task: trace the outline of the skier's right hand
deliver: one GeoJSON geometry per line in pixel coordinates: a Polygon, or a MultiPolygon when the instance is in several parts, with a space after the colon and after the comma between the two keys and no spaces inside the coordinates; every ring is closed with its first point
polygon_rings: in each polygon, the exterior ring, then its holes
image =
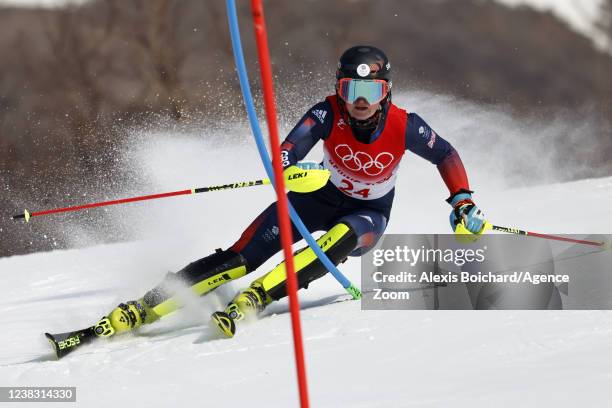
{"type": "Polygon", "coordinates": [[[320,164],[311,162],[302,162],[288,167],[283,171],[287,189],[293,192],[303,193],[307,193],[315,191],[323,187],[328,181],[330,177],[330,172],[322,167],[320,164]]]}

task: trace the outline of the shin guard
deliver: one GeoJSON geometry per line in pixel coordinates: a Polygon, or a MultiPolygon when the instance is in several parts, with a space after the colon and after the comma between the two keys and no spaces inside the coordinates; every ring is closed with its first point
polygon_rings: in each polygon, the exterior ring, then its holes
{"type": "MultiPolygon", "coordinates": [[[[347,258],[349,254],[355,250],[357,246],[357,237],[354,231],[350,227],[343,223],[339,223],[332,228],[317,240],[318,245],[335,265],[347,258]]],[[[297,275],[299,288],[307,288],[309,283],[325,275],[328,271],[318,258],[311,248],[307,247],[296,252],[294,256],[294,260],[295,270],[297,275]]],[[[285,262],[282,262],[271,271],[254,282],[260,284],[267,294],[274,300],[281,299],[287,295],[286,288],[286,281],[285,262]]]]}
{"type": "Polygon", "coordinates": [[[248,272],[247,262],[241,254],[228,250],[224,251],[218,250],[217,252],[190,264],[177,273],[169,273],[161,284],[145,294],[143,301],[159,316],[163,316],[180,308],[180,304],[175,295],[177,285],[190,286],[193,292],[199,296],[207,293],[225,283],[243,276],[248,272]]]}

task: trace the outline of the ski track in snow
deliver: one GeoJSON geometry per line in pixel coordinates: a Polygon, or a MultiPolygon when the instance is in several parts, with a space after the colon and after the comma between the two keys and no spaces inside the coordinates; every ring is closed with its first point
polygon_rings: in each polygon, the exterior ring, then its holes
{"type": "MultiPolygon", "coordinates": [[[[283,407],[298,405],[289,314],[285,300],[271,306],[261,320],[241,327],[234,340],[217,339],[208,321],[210,313],[279,260],[277,256],[252,275],[236,281],[201,299],[191,299],[187,308],[133,335],[85,347],[56,362],[42,333],[67,331],[90,325],[121,301],[137,298],[161,279],[168,270],[175,270],[221,246],[231,245],[245,226],[274,198],[269,187],[257,187],[243,192],[217,192],[195,197],[171,199],[131,206],[148,211],[135,225],[143,240],[0,259],[3,295],[0,301],[0,386],[77,386],[78,406],[93,407],[130,405],[152,407],[185,406],[256,406],[283,407]]],[[[344,290],[328,275],[300,293],[310,392],[313,407],[574,407],[602,407],[609,398],[612,313],[605,311],[487,311],[361,311],[359,302],[350,301],[326,304],[343,297],[344,290]]],[[[482,152],[464,139],[451,136],[468,125],[457,120],[462,110],[453,106],[446,113],[450,118],[436,125],[435,110],[425,103],[418,112],[425,110],[433,127],[457,146],[466,163],[478,203],[490,219],[504,225],[551,233],[611,233],[612,177],[532,186],[502,179],[494,160],[483,163],[477,159],[482,152]]],[[[151,192],[264,177],[252,146],[213,148],[195,138],[177,139],[159,134],[140,150],[130,152],[151,180],[151,192]]],[[[403,161],[389,233],[448,232],[446,191],[434,166],[409,154],[403,161]]],[[[341,269],[359,284],[359,260],[350,259],[341,269]]],[[[550,175],[558,164],[547,162],[543,154],[542,174],[550,175]]],[[[318,158],[321,152],[316,150],[309,157],[318,158]]]]}

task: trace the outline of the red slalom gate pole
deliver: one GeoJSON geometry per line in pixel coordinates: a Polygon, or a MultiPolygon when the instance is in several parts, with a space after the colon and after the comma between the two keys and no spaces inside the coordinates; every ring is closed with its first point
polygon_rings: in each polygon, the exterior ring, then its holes
{"type": "Polygon", "coordinates": [[[300,317],[300,311],[297,290],[297,279],[295,274],[292,247],[293,243],[291,225],[288,210],[288,201],[285,193],[283,173],[281,158],[279,134],[276,113],[272,73],[263,8],[261,0],[251,0],[251,6],[254,23],[255,33],[262,80],[266,118],[268,123],[277,198],[277,212],[280,226],[281,238],[285,260],[285,267],[287,278],[287,291],[289,298],[293,335],[294,347],[301,408],[309,407],[307,383],[304,354],[300,317]]]}

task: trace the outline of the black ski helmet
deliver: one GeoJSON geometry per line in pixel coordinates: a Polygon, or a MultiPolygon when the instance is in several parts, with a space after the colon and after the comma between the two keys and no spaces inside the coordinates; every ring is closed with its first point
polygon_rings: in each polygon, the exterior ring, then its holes
{"type": "Polygon", "coordinates": [[[373,46],[359,45],[347,49],[340,57],[336,74],[337,79],[345,78],[364,79],[381,79],[387,81],[391,86],[391,75],[390,71],[391,67],[387,57],[383,51],[373,46]]]}

